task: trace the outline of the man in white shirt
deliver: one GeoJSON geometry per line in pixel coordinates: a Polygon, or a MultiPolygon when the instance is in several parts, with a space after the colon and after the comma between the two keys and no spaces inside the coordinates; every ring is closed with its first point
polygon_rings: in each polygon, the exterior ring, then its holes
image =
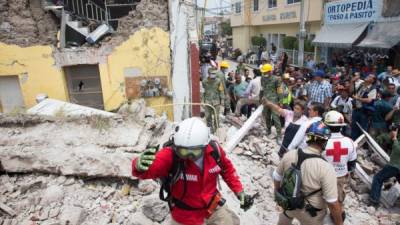
{"type": "Polygon", "coordinates": [[[288,145],[287,150],[294,150],[300,147],[300,148],[304,148],[307,146],[305,138],[307,130],[312,123],[322,120],[322,116],[324,112],[324,107],[321,103],[313,102],[312,102],[308,108],[308,114],[309,118],[306,122],[302,123],[300,127],[293,138],[290,144],[288,145]]]}
{"type": "Polygon", "coordinates": [[[333,101],[331,103],[331,108],[334,109],[339,112],[342,113],[347,122],[349,122],[351,121],[351,117],[353,106],[352,100],[353,100],[349,95],[349,91],[342,86],[337,87],[339,91],[339,95],[335,97],[333,101]]]}
{"type": "MultiPolygon", "coordinates": [[[[354,170],[356,164],[357,156],[356,147],[352,139],[344,136],[341,133],[342,128],[346,126],[343,115],[336,111],[330,111],[325,115],[324,122],[332,132],[324,151],[322,153],[322,157],[328,162],[332,165],[335,170],[337,177],[338,196],[338,200],[341,205],[343,209],[343,204],[345,197],[345,189],[348,184],[348,172],[354,170]]],[[[342,218],[345,218],[345,212],[343,211],[342,214],[342,218]]]]}
{"type": "Polygon", "coordinates": [[[253,104],[258,105],[259,101],[259,96],[261,88],[261,77],[259,73],[254,73],[254,77],[249,83],[243,97],[239,99],[236,105],[235,112],[235,116],[240,116],[240,111],[243,106],[247,104],[253,104]]]}

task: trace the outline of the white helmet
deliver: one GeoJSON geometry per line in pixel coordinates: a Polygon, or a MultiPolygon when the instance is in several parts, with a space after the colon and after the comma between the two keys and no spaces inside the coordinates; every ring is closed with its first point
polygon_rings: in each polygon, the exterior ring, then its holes
{"type": "Polygon", "coordinates": [[[346,126],[346,124],[344,118],[342,114],[336,111],[328,111],[330,112],[326,113],[324,120],[325,124],[327,124],[329,126],[346,126]]]}
{"type": "Polygon", "coordinates": [[[175,146],[186,147],[196,147],[205,146],[209,143],[210,139],[210,129],[206,125],[201,119],[196,117],[186,119],[179,123],[179,124],[175,129],[174,138],[174,142],[175,146]]]}

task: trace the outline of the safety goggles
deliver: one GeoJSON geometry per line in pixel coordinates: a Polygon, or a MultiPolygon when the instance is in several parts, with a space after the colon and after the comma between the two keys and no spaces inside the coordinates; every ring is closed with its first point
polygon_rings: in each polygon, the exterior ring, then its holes
{"type": "Polygon", "coordinates": [[[179,157],[185,159],[189,158],[192,159],[196,159],[200,157],[203,153],[203,148],[205,147],[190,147],[192,148],[184,147],[177,147],[176,152],[179,157]]]}

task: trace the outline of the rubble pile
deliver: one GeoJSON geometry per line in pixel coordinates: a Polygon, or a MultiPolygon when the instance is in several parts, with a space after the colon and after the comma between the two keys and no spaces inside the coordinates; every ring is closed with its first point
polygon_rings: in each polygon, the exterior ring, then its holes
{"type": "Polygon", "coordinates": [[[123,36],[127,37],[132,34],[137,30],[143,27],[151,28],[152,27],[158,27],[168,32],[168,26],[169,28],[168,21],[169,23],[168,14],[168,1],[150,0],[141,0],[139,4],[137,5],[135,10],[130,11],[128,15],[122,18],[119,22],[117,33],[123,36]]]}
{"type": "Polygon", "coordinates": [[[55,44],[57,40],[57,36],[58,26],[55,17],[50,13],[44,11],[41,7],[41,0],[0,0],[0,42],[3,42],[7,44],[15,44],[22,47],[26,47],[36,45],[40,45],[55,44]]]}
{"type": "MultiPolygon", "coordinates": [[[[141,100],[121,107],[118,113],[118,117],[105,120],[99,117],[57,118],[18,115],[18,119],[11,119],[11,116],[0,115],[0,161],[1,165],[0,186],[0,225],[65,225],[107,225],[171,224],[168,205],[158,199],[159,184],[152,180],[138,180],[130,175],[131,159],[148,146],[164,143],[173,132],[173,124],[167,121],[165,116],[157,117],[154,112],[145,106],[145,102],[141,100]],[[30,118],[36,122],[30,123],[30,118]]],[[[276,224],[280,212],[273,200],[273,181],[271,175],[279,161],[278,153],[279,147],[274,140],[267,137],[260,118],[235,149],[227,154],[235,166],[246,191],[250,194],[259,193],[252,208],[245,212],[240,209],[238,200],[223,181],[221,190],[229,206],[239,217],[243,224],[276,224]]],[[[367,207],[368,192],[360,192],[360,182],[354,179],[351,184],[356,191],[349,189],[345,204],[347,216],[345,224],[377,224],[388,225],[400,220],[399,206],[390,209],[367,207]]],[[[217,132],[217,138],[223,146],[238,129],[243,120],[231,123],[229,119],[222,119],[222,126],[217,132]]],[[[332,224],[328,216],[324,224],[332,224]]]]}

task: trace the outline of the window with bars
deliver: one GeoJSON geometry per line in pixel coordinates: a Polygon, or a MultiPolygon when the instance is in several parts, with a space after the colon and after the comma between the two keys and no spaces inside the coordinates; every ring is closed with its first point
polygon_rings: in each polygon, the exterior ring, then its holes
{"type": "Polygon", "coordinates": [[[302,0],[287,0],[287,4],[292,4],[300,2],[302,0]]]}
{"type": "Polygon", "coordinates": [[[235,5],[235,13],[241,13],[241,2],[236,2],[235,5]]]}
{"type": "Polygon", "coordinates": [[[258,11],[259,9],[259,0],[253,0],[253,11],[258,11]]]}
{"type": "Polygon", "coordinates": [[[277,7],[277,0],[268,0],[268,8],[273,8],[277,7]]]}

